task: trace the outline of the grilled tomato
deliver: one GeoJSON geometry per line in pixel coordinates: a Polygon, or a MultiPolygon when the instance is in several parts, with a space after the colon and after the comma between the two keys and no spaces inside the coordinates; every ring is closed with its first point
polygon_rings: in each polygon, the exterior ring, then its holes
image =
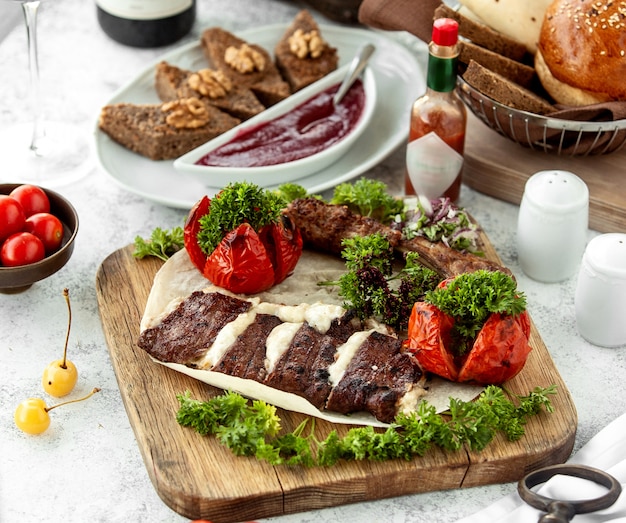
{"type": "Polygon", "coordinates": [[[415,303],[409,321],[407,346],[415,355],[423,369],[452,381],[499,385],[517,375],[524,366],[531,348],[528,342],[530,334],[530,323],[524,295],[516,289],[515,281],[503,272],[481,270],[445,280],[433,291],[428,292],[423,301],[415,303]]]}
{"type": "Polygon", "coordinates": [[[252,294],[264,291],[286,279],[293,272],[302,252],[302,239],[300,233],[291,220],[283,211],[284,203],[278,195],[247,182],[229,184],[212,199],[205,195],[191,210],[184,227],[184,244],[192,262],[212,283],[235,293],[252,294]]]}

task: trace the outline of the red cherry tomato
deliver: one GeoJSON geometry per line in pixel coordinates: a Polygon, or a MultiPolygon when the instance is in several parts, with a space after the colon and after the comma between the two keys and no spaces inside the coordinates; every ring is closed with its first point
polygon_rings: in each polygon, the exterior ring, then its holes
{"type": "Polygon", "coordinates": [[[32,234],[27,232],[18,232],[8,237],[4,242],[0,251],[0,260],[4,266],[11,267],[26,265],[41,261],[45,256],[45,249],[43,243],[39,238],[32,234]]]}
{"type": "Polygon", "coordinates": [[[25,216],[28,217],[34,214],[43,212],[48,213],[50,212],[50,203],[47,195],[43,189],[37,186],[28,184],[17,186],[9,195],[20,203],[24,211],[25,216]]]}
{"type": "Polygon", "coordinates": [[[49,213],[41,213],[32,214],[25,220],[24,231],[32,233],[36,236],[43,242],[46,254],[52,253],[60,248],[63,238],[63,224],[57,217],[49,213]]]}
{"type": "Polygon", "coordinates": [[[21,231],[25,222],[25,215],[22,206],[18,201],[7,195],[0,195],[0,242],[4,240],[14,233],[21,231]]]}

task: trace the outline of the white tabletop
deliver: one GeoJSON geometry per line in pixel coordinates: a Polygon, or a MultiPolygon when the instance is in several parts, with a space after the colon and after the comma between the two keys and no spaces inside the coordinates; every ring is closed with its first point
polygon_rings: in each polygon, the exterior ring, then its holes
{"type": "MultiPolygon", "coordinates": [[[[0,391],[0,522],[44,520],[50,522],[171,522],[186,521],[161,501],[150,482],[123,405],[100,323],[95,288],[95,274],[101,262],[113,251],[132,242],[136,235],[148,236],[155,227],[170,228],[182,224],[186,213],[148,201],[119,187],[101,171],[93,157],[88,175],[72,186],[56,189],[73,202],[81,220],[74,256],[60,272],[17,295],[0,294],[0,359],[3,369],[0,391]],[[68,355],[80,370],[75,396],[100,386],[101,392],[85,402],[51,412],[52,427],[42,436],[26,436],[13,425],[13,412],[20,401],[32,396],[45,397],[39,383],[44,366],[61,356],[66,331],[67,313],[61,290],[70,289],[73,316],[68,355]]],[[[508,267],[512,269],[528,299],[530,312],[575,401],[579,419],[575,450],[588,441],[595,433],[626,410],[626,350],[593,347],[577,334],[574,316],[575,276],[559,284],[542,284],[528,279],[521,271],[516,258],[515,233],[518,207],[486,196],[464,187],[460,203],[478,219],[508,267]]],[[[81,0],[42,2],[39,25],[42,92],[49,117],[64,118],[90,135],[99,109],[113,93],[166,51],[173,49],[141,50],[125,47],[110,40],[97,25],[94,3],[81,0]]],[[[305,521],[331,522],[451,522],[472,513],[515,490],[513,483],[414,495],[274,518],[267,521],[290,523],[305,521]]],[[[290,20],[302,6],[294,2],[271,0],[199,0],[196,28],[179,45],[195,40],[204,26],[217,25],[233,30],[290,20]]],[[[0,42],[0,128],[26,116],[28,82],[25,34],[21,23],[0,42]]],[[[400,191],[403,174],[403,147],[366,175],[386,181],[392,191],[400,191]]],[[[0,166],[0,181],[11,181],[11,165],[0,166]]]]}

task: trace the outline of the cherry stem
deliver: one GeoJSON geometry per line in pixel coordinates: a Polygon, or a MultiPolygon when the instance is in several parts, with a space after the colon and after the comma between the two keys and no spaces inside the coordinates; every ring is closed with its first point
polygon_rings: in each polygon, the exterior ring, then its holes
{"type": "Polygon", "coordinates": [[[44,411],[48,412],[60,406],[78,402],[83,401],[87,399],[93,395],[101,390],[100,388],[94,388],[90,393],[85,396],[84,397],[59,403],[50,407],[46,407],[44,411]]]}
{"type": "Polygon", "coordinates": [[[67,353],[68,343],[70,332],[72,315],[69,296],[69,291],[66,287],[63,291],[63,295],[67,304],[68,312],[68,324],[65,342],[63,360],[61,366],[62,369],[67,369],[67,363],[66,365],[67,357],[67,353]]]}

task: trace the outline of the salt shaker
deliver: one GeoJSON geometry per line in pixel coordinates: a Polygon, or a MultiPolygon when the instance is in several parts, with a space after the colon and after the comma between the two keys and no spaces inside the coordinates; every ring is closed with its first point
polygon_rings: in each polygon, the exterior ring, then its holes
{"type": "Polygon", "coordinates": [[[606,233],[592,239],[585,250],[578,277],[575,298],[576,321],[579,332],[585,339],[593,344],[606,347],[626,346],[626,233],[606,233]]]}
{"type": "Polygon", "coordinates": [[[575,274],[585,249],[588,228],[589,208],[589,191],[584,181],[571,172],[558,170],[539,171],[527,180],[519,211],[517,233],[517,243],[518,259],[524,273],[535,280],[548,283],[562,281],[575,274]]]}

